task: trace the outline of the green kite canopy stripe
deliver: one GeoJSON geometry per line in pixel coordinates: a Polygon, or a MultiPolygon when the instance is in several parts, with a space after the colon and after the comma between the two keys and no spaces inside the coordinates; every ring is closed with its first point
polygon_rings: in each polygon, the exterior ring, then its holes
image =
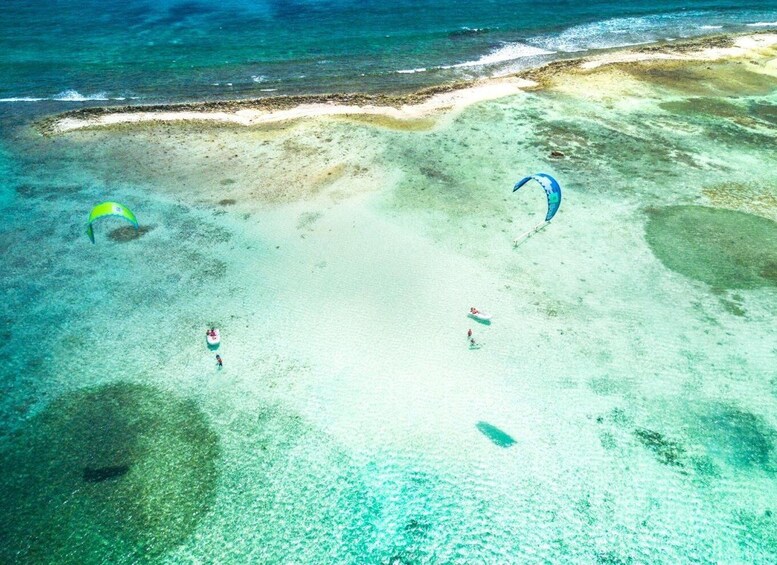
{"type": "Polygon", "coordinates": [[[92,223],[100,218],[108,216],[119,216],[129,221],[138,230],[139,228],[137,220],[134,214],[124,205],[114,202],[102,202],[95,206],[90,213],[87,228],[87,234],[92,242],[95,243],[93,228],[92,223]]]}

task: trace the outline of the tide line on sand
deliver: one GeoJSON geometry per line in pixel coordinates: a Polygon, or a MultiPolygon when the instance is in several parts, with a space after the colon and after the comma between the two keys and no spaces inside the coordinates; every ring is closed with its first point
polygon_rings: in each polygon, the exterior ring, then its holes
{"type": "MultiPolygon", "coordinates": [[[[146,122],[175,122],[194,121],[252,126],[314,117],[356,114],[384,116],[400,120],[416,120],[444,111],[458,111],[473,104],[517,94],[539,85],[533,78],[542,75],[542,68],[522,75],[485,79],[471,83],[447,85],[422,91],[405,97],[355,95],[337,95],[298,99],[287,97],[218,103],[141,107],[90,109],[62,114],[41,124],[42,132],[55,134],[87,128],[146,122]]],[[[751,52],[777,45],[777,33],[766,32],[735,37],[706,38],[685,43],[615,51],[565,62],[564,66],[586,71],[606,65],[656,60],[713,60],[748,56],[751,52]]]]}

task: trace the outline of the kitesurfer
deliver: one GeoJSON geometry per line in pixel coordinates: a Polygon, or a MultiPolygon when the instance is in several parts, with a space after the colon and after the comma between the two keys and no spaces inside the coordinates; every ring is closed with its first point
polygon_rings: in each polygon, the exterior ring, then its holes
{"type": "Polygon", "coordinates": [[[467,337],[471,339],[472,337],[472,333],[473,335],[472,329],[468,329],[467,336],[467,337]]]}
{"type": "Polygon", "coordinates": [[[216,358],[217,364],[219,368],[223,367],[223,365],[222,358],[219,356],[221,355],[216,354],[216,358]]]}

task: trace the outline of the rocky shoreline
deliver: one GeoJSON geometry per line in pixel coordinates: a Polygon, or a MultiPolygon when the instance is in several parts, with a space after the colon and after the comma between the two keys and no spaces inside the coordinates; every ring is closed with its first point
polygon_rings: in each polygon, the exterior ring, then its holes
{"type": "Polygon", "coordinates": [[[435,98],[476,88],[501,80],[521,80],[521,90],[543,88],[562,75],[571,72],[583,72],[596,66],[623,63],[631,64],[638,61],[670,59],[689,60],[709,58],[706,54],[718,51],[735,51],[740,41],[750,38],[775,38],[773,29],[732,35],[717,35],[680,41],[667,41],[634,48],[611,50],[596,55],[558,60],[499,79],[486,79],[454,82],[421,89],[411,93],[395,94],[337,93],[318,95],[285,95],[248,99],[162,104],[112,106],[80,108],[47,117],[36,122],[35,127],[42,135],[53,135],[68,130],[86,127],[113,125],[103,122],[107,116],[143,114],[143,118],[126,122],[148,121],[156,119],[152,115],[165,113],[166,117],[159,117],[159,121],[170,121],[170,114],[181,114],[180,120],[194,120],[193,115],[211,118],[216,114],[233,115],[246,111],[268,114],[286,112],[305,106],[323,105],[341,108],[351,108],[353,113],[360,113],[365,108],[399,111],[404,108],[417,107],[435,98]],[[61,127],[64,122],[78,121],[81,125],[65,128],[61,127]]]}

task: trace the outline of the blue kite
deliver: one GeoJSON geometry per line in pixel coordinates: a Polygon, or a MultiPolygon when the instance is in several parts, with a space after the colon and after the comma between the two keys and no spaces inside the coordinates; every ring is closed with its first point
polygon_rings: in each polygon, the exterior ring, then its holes
{"type": "Polygon", "coordinates": [[[546,192],[548,207],[547,213],[545,218],[545,222],[549,222],[554,216],[560,207],[561,201],[561,188],[557,181],[551,176],[545,173],[538,173],[526,177],[519,181],[514,185],[513,192],[517,191],[529,181],[534,180],[538,182],[546,192]]]}
{"type": "Polygon", "coordinates": [[[513,243],[516,247],[526,240],[546,227],[559,209],[561,202],[561,188],[557,181],[551,176],[545,173],[539,173],[525,177],[514,185],[513,192],[518,190],[531,180],[535,180],[544,190],[546,194],[548,207],[545,219],[532,229],[521,236],[515,239],[513,243]]]}

